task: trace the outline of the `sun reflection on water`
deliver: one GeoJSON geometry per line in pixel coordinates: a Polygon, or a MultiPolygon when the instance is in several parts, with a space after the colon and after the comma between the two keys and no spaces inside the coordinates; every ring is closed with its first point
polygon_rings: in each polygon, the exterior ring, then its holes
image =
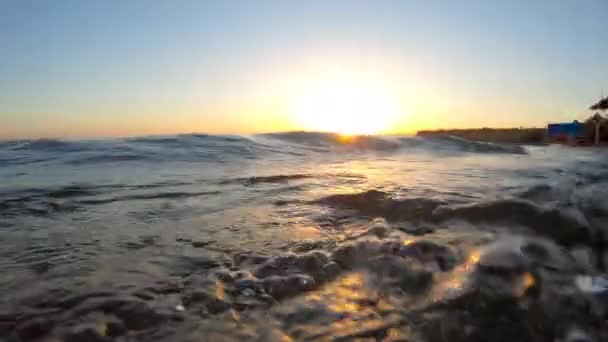
{"type": "MultiPolygon", "coordinates": [[[[481,250],[474,250],[469,255],[464,263],[454,269],[446,277],[439,281],[433,292],[432,301],[439,301],[451,298],[460,294],[464,291],[471,288],[472,274],[479,263],[482,255],[481,250]]],[[[503,274],[486,273],[482,272],[476,275],[475,288],[481,287],[483,288],[490,287],[490,291],[495,292],[504,291],[517,298],[525,296],[528,290],[536,285],[536,278],[530,272],[512,273],[506,272],[503,274]],[[500,284],[503,288],[499,290],[496,286],[500,284]]]]}
{"type": "Polygon", "coordinates": [[[403,241],[403,245],[406,246],[410,245],[415,241],[412,239],[407,239],[403,241]]]}
{"type": "Polygon", "coordinates": [[[216,280],[216,285],[215,294],[217,299],[223,300],[224,298],[224,284],[220,279],[216,280]]]}
{"type": "Polygon", "coordinates": [[[370,295],[363,288],[363,277],[361,273],[351,273],[338,280],[335,284],[327,289],[333,300],[328,306],[332,311],[340,313],[353,312],[358,311],[361,307],[357,301],[370,295]]]}
{"type": "Polygon", "coordinates": [[[432,301],[439,301],[460,294],[465,288],[468,277],[473,268],[478,264],[481,255],[479,250],[474,250],[469,255],[464,263],[454,268],[450,274],[446,278],[441,281],[439,281],[433,292],[432,297],[432,301]]]}
{"type": "Polygon", "coordinates": [[[360,272],[353,272],[340,277],[317,292],[311,293],[306,296],[307,301],[323,303],[326,308],[332,312],[343,314],[356,315],[370,313],[380,305],[387,309],[387,303],[383,303],[383,301],[379,300],[377,292],[366,278],[365,274],[360,272]]]}
{"type": "Polygon", "coordinates": [[[471,253],[468,259],[467,265],[470,266],[478,263],[480,259],[480,253],[479,251],[475,251],[471,253]]]}

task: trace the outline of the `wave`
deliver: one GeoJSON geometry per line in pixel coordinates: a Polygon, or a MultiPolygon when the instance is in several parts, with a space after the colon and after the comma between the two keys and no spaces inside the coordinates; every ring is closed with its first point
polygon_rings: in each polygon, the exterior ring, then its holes
{"type": "Polygon", "coordinates": [[[526,153],[525,149],[518,145],[502,144],[472,141],[452,136],[428,137],[378,136],[368,135],[343,135],[335,133],[295,131],[289,132],[258,134],[251,137],[227,135],[188,134],[169,136],[150,136],[130,138],[120,140],[74,141],[51,139],[8,141],[0,142],[0,149],[17,151],[51,151],[68,152],[97,151],[101,149],[113,151],[118,150],[136,150],[143,145],[176,148],[191,148],[200,147],[226,149],[229,153],[231,148],[236,149],[231,152],[249,151],[253,149],[281,151],[276,145],[277,141],[287,142],[310,147],[324,147],[319,152],[334,151],[336,147],[350,149],[388,151],[411,148],[420,148],[441,151],[439,150],[481,153],[526,153]],[[264,144],[254,138],[263,136],[276,144],[264,144]]]}
{"type": "Polygon", "coordinates": [[[218,144],[219,145],[236,145],[241,144],[245,146],[254,144],[254,142],[244,136],[228,135],[220,135],[198,134],[184,134],[169,136],[150,136],[130,138],[124,140],[125,142],[133,144],[143,144],[178,147],[184,147],[205,146],[218,144]]]}
{"type": "Polygon", "coordinates": [[[568,246],[579,244],[590,244],[592,235],[591,228],[582,215],[574,209],[552,207],[548,208],[541,207],[529,201],[514,199],[502,199],[488,202],[454,206],[443,206],[433,212],[433,219],[441,221],[453,219],[463,220],[474,223],[481,223],[500,224],[510,226],[522,226],[533,230],[536,234],[548,237],[563,245],[568,246]]]}
{"type": "Polygon", "coordinates": [[[67,162],[67,164],[74,165],[92,164],[103,163],[121,162],[138,161],[151,161],[156,159],[152,156],[141,154],[123,154],[106,153],[90,156],[86,156],[74,159],[67,162]]]}
{"type": "Polygon", "coordinates": [[[26,214],[38,216],[49,215],[56,212],[73,211],[89,205],[98,205],[124,201],[166,199],[175,199],[204,196],[218,194],[218,191],[203,191],[199,192],[175,191],[175,187],[192,186],[191,182],[160,182],[144,184],[102,184],[98,185],[76,184],[53,188],[33,188],[14,191],[6,191],[0,192],[0,217],[14,217],[26,214]],[[127,191],[136,193],[130,194],[119,194],[127,191]]]}
{"type": "Polygon", "coordinates": [[[108,204],[109,203],[126,201],[141,200],[166,199],[175,199],[197,197],[213,195],[221,194],[219,191],[204,191],[202,192],[169,192],[153,193],[134,195],[120,196],[107,198],[97,199],[83,200],[78,202],[79,204],[88,205],[108,204]]]}
{"type": "Polygon", "coordinates": [[[403,147],[398,141],[383,137],[367,135],[341,135],[336,133],[316,132],[306,132],[299,131],[295,132],[271,133],[261,135],[269,138],[298,144],[318,147],[335,148],[339,147],[349,149],[358,149],[384,151],[393,151],[403,147]]]}
{"type": "Polygon", "coordinates": [[[328,206],[338,210],[353,210],[355,214],[371,218],[380,217],[390,222],[401,221],[426,222],[441,222],[453,220],[461,220],[476,224],[488,223],[492,225],[527,228],[539,235],[548,237],[563,245],[589,244],[592,240],[593,232],[583,213],[574,208],[550,207],[542,207],[532,202],[520,199],[501,199],[485,202],[451,205],[443,201],[430,198],[413,198],[397,199],[384,192],[376,190],[369,190],[364,192],[332,195],[317,200],[312,203],[328,206]]]}
{"type": "Polygon", "coordinates": [[[75,141],[70,141],[54,139],[39,139],[35,140],[27,140],[7,142],[0,146],[9,150],[18,151],[46,151],[69,152],[77,152],[85,149],[83,142],[75,141]]]}
{"type": "Polygon", "coordinates": [[[382,217],[389,221],[410,220],[430,220],[436,208],[446,203],[442,201],[428,198],[417,198],[397,199],[393,198],[387,193],[377,190],[369,190],[364,192],[348,194],[340,194],[324,197],[314,202],[339,209],[346,209],[355,211],[357,214],[372,217],[382,217]]]}
{"type": "Polygon", "coordinates": [[[394,151],[412,149],[418,149],[425,150],[429,152],[444,153],[462,152],[465,153],[492,153],[523,154],[527,153],[524,147],[516,145],[472,141],[452,136],[430,137],[379,136],[363,135],[352,135],[346,136],[335,133],[313,132],[285,132],[283,133],[275,133],[263,134],[262,136],[274,139],[302,145],[317,147],[324,147],[329,151],[334,151],[338,148],[346,149],[382,151],[394,151]]]}
{"type": "Polygon", "coordinates": [[[249,186],[264,183],[286,183],[292,180],[297,180],[309,178],[313,178],[315,175],[307,174],[294,174],[290,175],[282,175],[260,176],[238,178],[234,178],[221,181],[218,183],[222,185],[229,184],[241,184],[247,186],[249,186]]]}
{"type": "Polygon", "coordinates": [[[362,152],[394,153],[418,151],[443,155],[457,155],[463,153],[498,153],[525,154],[526,150],[521,146],[476,142],[453,137],[411,137],[358,135],[346,136],[334,133],[312,132],[285,132],[262,134],[250,136],[191,134],[168,136],[151,136],[122,139],[84,140],[77,141],[50,139],[7,141],[0,143],[0,159],[4,167],[8,165],[26,165],[42,161],[63,163],[73,165],[126,162],[171,162],[175,161],[198,162],[228,162],[241,159],[252,160],[268,156],[301,157],[311,154],[362,152]]]}
{"type": "Polygon", "coordinates": [[[445,150],[454,150],[462,152],[481,153],[496,153],[519,154],[527,154],[525,148],[519,145],[505,144],[501,144],[495,143],[474,141],[468,140],[458,137],[446,135],[447,136],[440,136],[426,137],[422,138],[427,142],[431,142],[434,148],[439,148],[445,150]]]}

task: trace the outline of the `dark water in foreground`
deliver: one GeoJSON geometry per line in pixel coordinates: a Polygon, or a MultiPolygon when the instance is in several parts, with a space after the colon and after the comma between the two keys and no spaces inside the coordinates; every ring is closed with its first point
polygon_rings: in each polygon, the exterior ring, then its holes
{"type": "Polygon", "coordinates": [[[454,138],[364,137],[346,139],[327,134],[287,133],[247,137],[193,135],[93,141],[64,141],[52,140],[0,142],[0,335],[9,340],[123,341],[316,340],[459,341],[607,341],[608,285],[603,284],[605,239],[608,220],[608,154],[603,150],[543,146],[515,147],[471,142],[454,138]]]}

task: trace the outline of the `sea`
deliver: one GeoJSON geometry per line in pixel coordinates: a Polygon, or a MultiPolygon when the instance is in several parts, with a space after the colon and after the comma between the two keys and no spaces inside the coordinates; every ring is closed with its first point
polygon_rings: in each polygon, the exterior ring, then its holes
{"type": "Polygon", "coordinates": [[[292,132],[242,136],[196,134],[93,140],[25,140],[0,142],[0,340],[11,341],[567,341],[608,341],[608,282],[605,271],[608,218],[608,150],[600,148],[578,148],[555,145],[520,145],[474,142],[454,137],[364,136],[303,132],[292,132]]]}

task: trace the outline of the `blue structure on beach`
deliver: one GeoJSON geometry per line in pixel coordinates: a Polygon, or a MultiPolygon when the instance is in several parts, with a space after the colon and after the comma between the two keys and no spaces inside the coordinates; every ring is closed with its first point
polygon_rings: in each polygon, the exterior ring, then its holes
{"type": "Polygon", "coordinates": [[[584,125],[577,121],[570,123],[557,123],[548,125],[548,137],[553,141],[558,142],[569,143],[573,143],[584,136],[584,125]]]}

